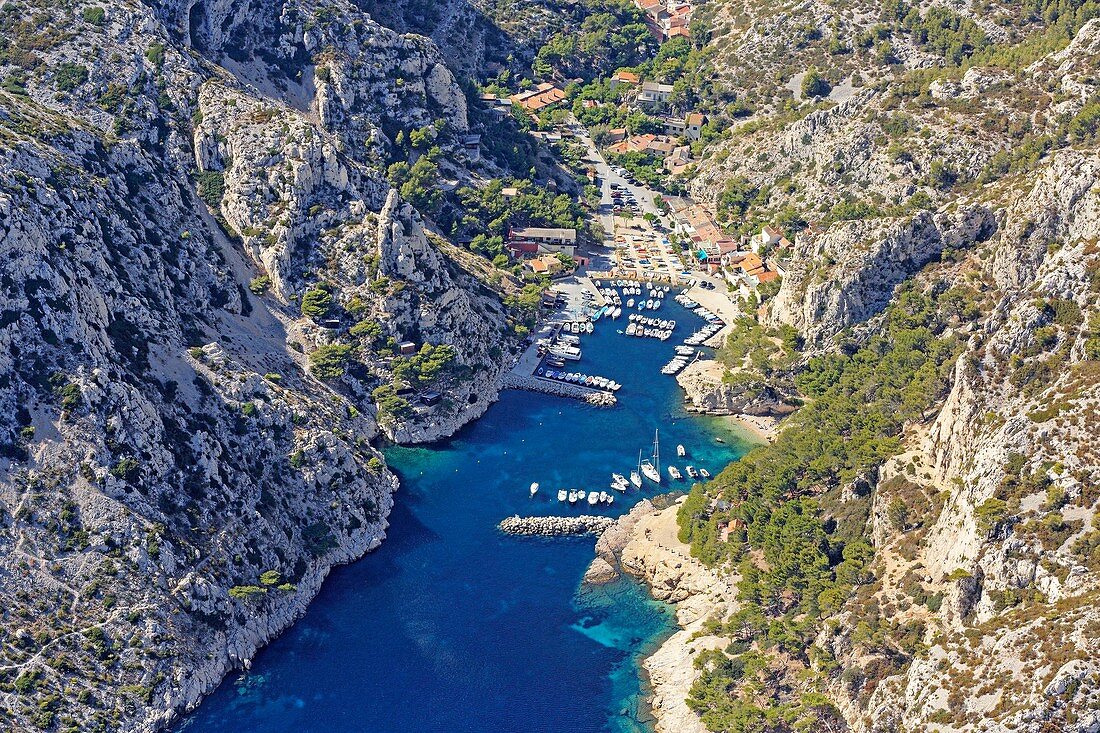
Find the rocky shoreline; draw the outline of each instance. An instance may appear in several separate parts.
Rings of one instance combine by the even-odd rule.
[[[772,441],[779,434],[779,420],[797,409],[796,405],[772,386],[761,382],[749,380],[733,383],[725,381],[726,366],[712,359],[702,359],[689,365],[676,377],[678,385],[685,391],[684,400],[686,409],[703,414],[732,417],[740,425],[763,440]]]
[[[602,534],[596,545],[596,557],[586,573],[584,584],[598,584],[612,581],[624,572],[636,577],[646,584],[654,598],[675,604],[679,630],[662,643],[642,664],[653,691],[650,702],[658,733],[706,733],[702,721],[687,705],[688,694],[699,673],[694,664],[695,655],[700,650],[726,647],[730,640],[707,633],[704,628],[709,619],[727,617],[736,611],[736,578],[722,576],[692,557],[688,546],[678,540],[677,513],[680,501],[660,510],[650,500],[643,500]]]

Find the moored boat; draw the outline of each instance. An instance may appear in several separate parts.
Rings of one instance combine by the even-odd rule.
[[[537,482],[533,482],[530,486],[529,492],[531,497],[535,496],[539,489],[539,485]]]

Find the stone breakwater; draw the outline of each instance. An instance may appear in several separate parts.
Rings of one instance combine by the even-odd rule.
[[[501,388],[531,391],[576,399],[598,406],[614,406],[618,402],[613,394],[576,385],[534,377],[525,377],[512,373],[506,373],[501,380]]]
[[[613,518],[593,515],[583,515],[575,517],[547,516],[532,516],[526,517],[514,516],[504,519],[498,526],[501,531],[507,534],[529,536],[565,536],[600,535],[614,523]]]

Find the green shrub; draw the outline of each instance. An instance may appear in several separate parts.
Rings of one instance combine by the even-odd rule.
[[[154,66],[159,68],[163,64],[165,57],[165,45],[159,42],[153,42],[148,47],[145,54],[146,57]]]
[[[248,599],[266,593],[267,589],[254,585],[239,585],[228,588],[228,593],[231,597],[239,599]]]
[[[313,318],[322,318],[330,312],[333,301],[332,294],[325,289],[320,287],[316,287],[308,290],[303,294],[301,301],[301,311],[303,315]]]
[[[86,82],[88,78],[88,69],[82,65],[69,62],[65,62],[58,65],[55,75],[55,86],[60,91],[66,92],[71,91]]]
[[[249,289],[254,295],[261,296],[267,292],[271,283],[270,277],[265,274],[262,274],[250,280]]]
[[[90,6],[84,8],[82,12],[82,17],[84,21],[92,25],[101,26],[105,23],[105,8],[98,6]]]
[[[281,581],[281,573],[276,570],[269,570],[261,574],[260,579],[261,585],[268,586],[278,585]]]
[[[309,354],[309,361],[312,374],[321,379],[333,379],[342,376],[345,372],[353,350],[350,346],[339,344],[334,344],[320,347]]]
[[[225,191],[224,180],[224,173],[217,171],[202,171],[197,174],[196,178],[198,182],[198,190],[200,198],[209,206],[215,210],[219,208]]]

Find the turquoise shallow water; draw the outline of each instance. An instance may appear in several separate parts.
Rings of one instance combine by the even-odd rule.
[[[251,674],[230,676],[180,728],[188,733],[272,733],[469,731],[474,732],[647,731],[637,662],[673,628],[669,608],[651,601],[639,584],[627,579],[597,591],[578,593],[579,580],[592,556],[592,539],[538,539],[503,537],[494,526],[509,514],[623,513],[640,498],[671,490],[670,482],[619,496],[611,509],[571,508],[556,501],[557,487],[607,488],[611,471],[627,472],[636,464],[638,448],[649,450],[655,426],[661,429],[662,465],[686,463],[675,458],[675,445],[683,442],[693,464],[716,471],[746,450],[740,435],[717,420],[686,415],[674,379],[658,373],[678,343],[702,323],[670,299],[659,313],[679,321],[674,338],[666,342],[617,335],[626,320],[600,322],[594,335],[581,337],[585,357],[574,369],[610,377],[623,384],[617,408],[603,409],[538,394],[509,392],[480,419],[443,444],[425,448],[392,448],[386,455],[402,479],[388,537],[380,549],[355,564],[334,571],[302,620],[256,656]],[[527,494],[532,480],[543,487],[533,501]]]

